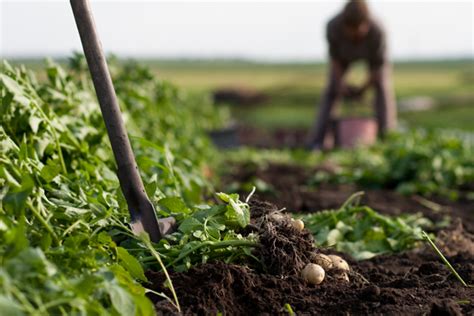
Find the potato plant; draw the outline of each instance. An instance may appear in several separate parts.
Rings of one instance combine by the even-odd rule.
[[[463,197],[474,198],[472,185],[474,181],[474,141],[472,135],[454,131],[437,131],[413,130],[404,132],[392,133],[386,140],[368,148],[359,148],[354,151],[340,151],[327,156],[328,161],[337,165],[337,172],[330,174],[323,172],[318,172],[314,177],[311,183],[315,184],[326,181],[340,183],[358,183],[361,187],[395,189],[404,194],[441,195],[454,200]]]
[[[0,111],[0,262],[0,310],[10,315],[35,314],[95,314],[150,315],[155,313],[145,294],[143,266],[157,265],[145,243],[133,236],[127,224],[129,215],[114,171],[115,165],[95,95],[83,65],[82,57],[78,55],[71,60],[71,69],[65,70],[50,61],[45,69],[47,80],[39,82],[33,73],[22,67],[14,68],[5,62],[0,75],[0,93],[2,100]],[[202,175],[203,166],[212,162],[213,149],[204,134],[204,127],[213,107],[205,99],[187,94],[168,83],[156,79],[145,68],[132,64],[123,67],[113,63],[112,69],[127,126],[132,135],[132,142],[147,190],[158,209],[159,215],[173,213],[180,223],[179,232],[155,248],[163,252],[164,264],[184,269],[198,261],[211,260],[217,257],[232,261],[248,255],[255,241],[232,232],[248,223],[248,205],[239,201],[237,196],[220,195],[221,205],[207,205],[204,196],[211,192],[210,182]]]

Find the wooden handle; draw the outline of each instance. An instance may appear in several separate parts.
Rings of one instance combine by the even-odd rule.
[[[96,93],[111,144],[117,166],[117,173],[122,191],[126,199],[131,217],[132,223],[132,227],[142,227],[149,234],[152,241],[158,241],[161,237],[154,209],[146,193],[144,188],[121,114],[116,95],[103,51],[95,26],[89,1],[87,0],[72,0],[70,1],[82,44],[94,85]],[[134,225],[140,221],[142,225]]]

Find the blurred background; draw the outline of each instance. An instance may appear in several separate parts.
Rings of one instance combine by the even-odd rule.
[[[284,135],[290,131],[293,138],[302,139],[314,120],[320,96],[326,83],[327,53],[325,30],[327,21],[341,10],[345,1],[223,1],[215,2],[193,1],[92,1],[97,26],[106,52],[123,60],[132,58],[146,64],[159,76],[191,91],[208,92],[244,129],[244,136],[269,133]],[[384,25],[388,35],[390,55],[394,65],[394,82],[401,126],[474,130],[474,5],[472,1],[368,1],[373,13]],[[0,6],[1,20],[1,36],[0,47],[2,59],[35,67],[41,65],[47,56],[65,64],[74,51],[81,51],[81,45],[68,1],[2,1]],[[367,100],[358,106],[342,104],[342,113],[371,113],[371,103]],[[364,79],[363,65],[357,65],[348,80],[357,83]]]

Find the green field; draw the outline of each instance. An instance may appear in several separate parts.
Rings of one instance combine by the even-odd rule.
[[[269,100],[261,105],[249,107],[233,107],[232,112],[234,117],[241,122],[271,129],[281,127],[310,127],[315,118],[320,95],[325,86],[327,69],[325,63],[264,63],[236,60],[158,60],[144,59],[139,61],[150,67],[159,78],[168,80],[189,91],[203,91],[210,92],[221,87],[244,87],[267,93]],[[401,101],[407,98],[421,96],[433,98],[436,108],[424,111],[400,111],[399,116],[401,123],[410,127],[441,128],[453,128],[474,131],[474,124],[471,123],[474,116],[474,62],[468,58],[463,60],[416,62],[395,62],[394,67],[394,83],[397,100]],[[371,113],[371,99],[369,95],[363,103],[355,109],[349,105],[342,104],[342,114]],[[365,76],[362,65],[357,65],[349,74],[349,81],[355,84],[360,83]],[[37,61],[22,61],[34,69],[42,64]]]
[[[234,107],[233,112],[236,117],[243,122],[269,128],[286,127],[310,127],[315,117],[316,107],[326,80],[326,65],[317,63],[269,64],[245,62],[228,62],[222,61],[210,62],[168,62],[146,61],[159,76],[174,82],[183,87],[193,90],[204,90],[211,91],[219,87],[234,86],[248,87],[264,92],[270,96],[270,100],[260,106],[250,108],[240,108]],[[414,112],[400,112],[400,120],[412,127],[441,128],[457,128],[474,131],[474,126],[470,118],[474,117],[474,64],[471,59],[460,61],[402,62],[394,64],[394,84],[398,100],[419,96],[428,96],[435,101],[436,107],[428,111]],[[350,82],[356,84],[364,79],[363,66],[356,66],[349,76]],[[370,96],[361,107],[365,113],[371,110]],[[343,104],[343,113],[361,112],[360,107],[355,110]]]

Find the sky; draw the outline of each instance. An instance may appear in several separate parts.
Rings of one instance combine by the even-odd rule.
[[[91,0],[93,12],[104,49],[123,57],[198,58],[245,58],[263,60],[324,60],[328,54],[325,38],[325,26],[328,20],[341,9],[345,0],[317,1],[216,1],[212,2],[196,1],[121,1]],[[474,58],[474,0],[417,1],[401,0],[368,0],[374,14],[385,26],[388,32],[390,54],[396,59],[426,59],[467,57]],[[70,6],[69,1],[21,0],[0,0],[1,31],[0,50],[2,58],[23,57],[68,56],[74,51],[81,51],[81,45]]]

